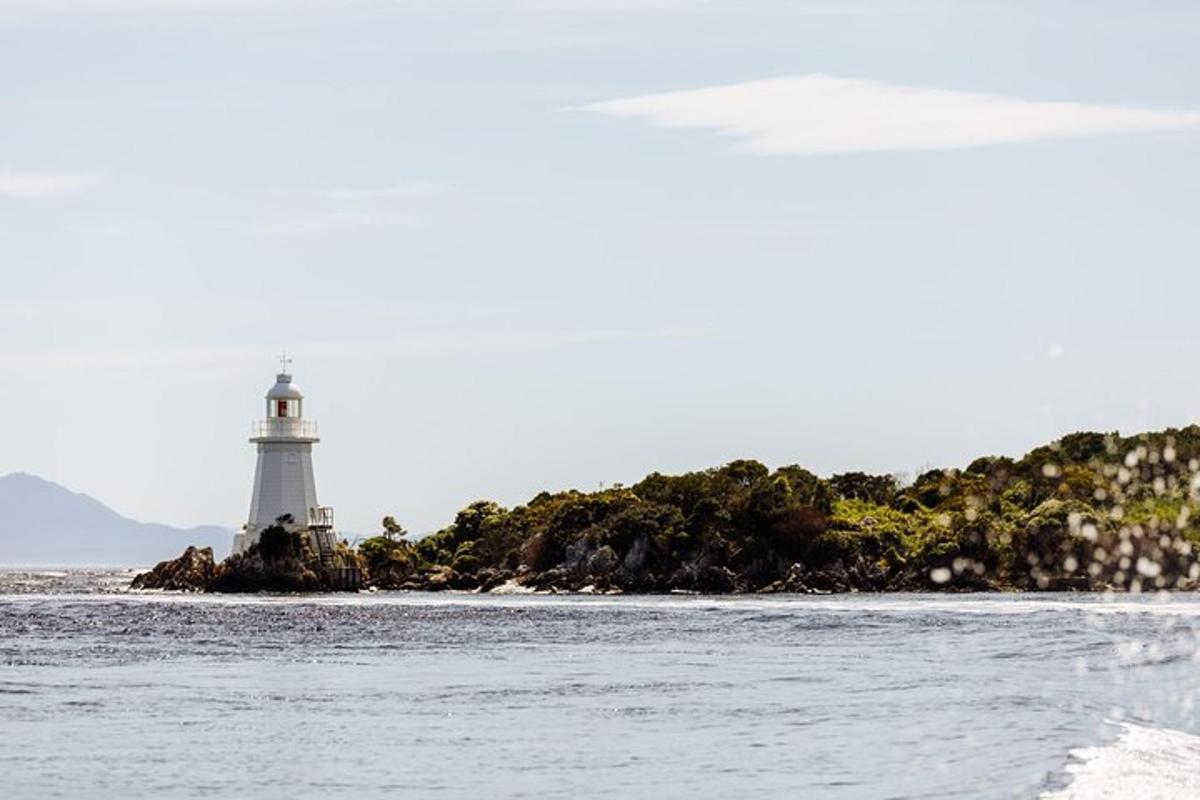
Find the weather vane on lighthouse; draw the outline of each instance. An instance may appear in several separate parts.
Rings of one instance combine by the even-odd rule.
[[[292,359],[287,356],[286,349],[278,357],[281,364],[281,373],[287,373],[289,365],[292,363]]]

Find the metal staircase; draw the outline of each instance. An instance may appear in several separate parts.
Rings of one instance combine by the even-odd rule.
[[[329,507],[309,508],[309,535],[322,567],[330,573],[336,573],[334,580],[342,589],[355,590],[361,587],[362,576],[357,566],[345,566],[337,555],[337,537],[333,530],[333,509]]]

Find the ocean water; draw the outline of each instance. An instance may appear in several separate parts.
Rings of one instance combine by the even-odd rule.
[[[308,597],[217,597],[121,592],[128,575],[108,572],[9,573],[0,573],[0,796],[7,798],[375,798],[677,798],[744,797],[863,798],[1200,798],[1200,741],[1196,702],[1200,681],[1200,597],[858,595],[815,597],[602,597],[373,594]]]

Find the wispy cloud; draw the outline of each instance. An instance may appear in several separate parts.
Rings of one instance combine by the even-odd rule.
[[[100,179],[98,175],[86,173],[31,171],[15,171],[0,169],[0,196],[18,199],[45,199],[78,193],[92,186]]]
[[[683,129],[709,129],[734,140],[735,149],[757,155],[812,155],[879,151],[960,149],[998,144],[1140,132],[1200,129],[1200,112],[1029,100],[984,94],[811,74],[616,99],[585,105],[584,110],[610,116],[641,119],[656,127]]]

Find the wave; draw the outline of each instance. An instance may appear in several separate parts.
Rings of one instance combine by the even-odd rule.
[[[1064,788],[1041,794],[1041,800],[1106,800],[1110,798],[1144,798],[1148,800],[1193,800],[1200,796],[1200,736],[1180,731],[1124,723],[1116,723],[1122,730],[1120,735],[1109,744],[1073,750],[1070,754],[1071,763],[1064,769],[1069,782]]]

